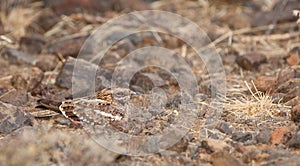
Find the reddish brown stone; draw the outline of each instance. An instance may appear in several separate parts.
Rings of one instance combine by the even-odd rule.
[[[288,128],[277,128],[277,129],[271,132],[272,137],[271,138],[270,142],[273,144],[279,144],[284,143],[285,139],[285,135],[290,131]]]
[[[256,87],[259,91],[268,92],[275,90],[275,87],[276,89],[278,83],[277,78],[278,77],[263,76],[261,76],[257,78],[254,82],[254,83]]]
[[[265,55],[260,53],[252,52],[253,53],[248,53],[242,56],[238,56],[236,60],[237,64],[244,69],[249,70],[257,69],[257,67],[261,64],[266,62],[267,60],[266,56]]]
[[[287,58],[286,62],[287,60],[287,62],[290,66],[294,66],[300,63],[300,58],[298,54],[290,54],[292,55],[288,58]]]

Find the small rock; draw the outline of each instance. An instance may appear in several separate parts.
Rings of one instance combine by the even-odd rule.
[[[275,90],[277,86],[277,77],[263,76],[261,76],[257,78],[254,82],[255,85],[258,90],[264,92],[269,92]]]
[[[299,96],[300,92],[300,78],[292,78],[290,79],[284,83],[279,86],[276,90],[277,93],[283,93],[282,100],[284,102],[286,102],[298,96]]]
[[[292,78],[295,78],[297,73],[298,72],[294,69],[290,68],[285,68],[287,69],[282,69],[279,74],[278,77],[278,85],[280,85],[285,82]]]
[[[111,73],[105,69],[101,68],[98,68],[98,66],[81,59],[76,59],[69,57],[62,68],[56,80],[56,85],[62,87],[67,88],[71,88],[72,86],[74,90],[72,94],[76,94],[80,95],[81,94],[85,96],[91,94],[93,94],[96,90],[105,88],[108,81],[109,80],[110,80],[109,76],[111,76]],[[79,70],[78,71],[73,73],[74,68],[76,63]]]
[[[299,64],[300,62],[300,58],[298,54],[293,54],[288,58],[286,60],[287,64],[291,66],[294,66]]]
[[[54,55],[41,55],[36,59],[35,64],[35,66],[39,67],[41,70],[45,72],[46,71],[52,71],[57,66],[58,60]]]
[[[285,103],[286,106],[290,106],[293,107],[297,105],[300,105],[300,96],[296,96],[296,97],[292,99]]]
[[[300,122],[300,104],[297,105],[292,108],[291,115],[291,119],[295,122]]]
[[[0,102],[0,133],[5,134],[9,133],[23,126],[28,125],[32,125],[32,124],[31,120],[28,115],[18,108],[17,107],[10,104],[6,104],[2,102]]]
[[[242,162],[233,156],[234,155],[227,152],[221,151],[223,152],[219,151],[221,152],[217,152],[213,154],[212,155],[212,164],[215,166],[221,166],[219,165],[226,166],[238,166],[242,165]]]
[[[138,73],[136,74],[135,74],[130,83],[131,86],[137,86],[144,90],[144,92],[146,92],[152,89],[152,88],[161,86],[166,85],[165,81],[158,75],[153,73]]]
[[[76,57],[77,57],[78,54],[81,48],[86,40],[88,36],[86,35],[84,36],[74,37],[74,38],[63,40],[53,44],[54,45],[50,45],[47,50],[48,50],[49,53],[55,53],[60,54],[65,58],[69,56]]]
[[[11,104],[17,106],[21,106],[27,103],[28,102],[28,98],[27,91],[25,90],[18,90],[14,89],[12,90],[11,90],[0,97],[0,101]]]
[[[57,16],[53,11],[49,9],[44,9],[46,10],[42,10],[38,17],[37,17],[33,20],[32,24],[30,24],[28,28],[32,29],[33,31],[38,32],[42,34],[46,32],[51,29],[54,25],[60,21],[60,17]]]
[[[209,153],[217,152],[225,150],[229,150],[230,148],[230,146],[225,142],[221,140],[217,140],[210,138],[208,138],[204,140],[201,143],[201,147],[202,147]]]
[[[187,149],[189,141],[187,137],[183,137],[182,139],[175,144],[170,148],[167,150],[170,150],[178,152],[178,153],[185,152]]]
[[[243,133],[245,132],[236,132],[232,134],[232,139],[235,141],[241,142],[245,142],[252,139],[252,134],[248,132]]]
[[[23,52],[10,48],[4,48],[5,52],[4,55],[3,53],[5,59],[7,59],[11,64],[15,64],[17,65],[26,63],[24,64],[32,64],[34,62],[35,58],[35,57],[32,56]]]
[[[35,67],[30,67],[32,68],[25,68],[22,70],[13,75],[12,79],[11,80],[12,85],[17,89],[23,89],[29,91],[31,91],[38,86],[41,82],[43,78],[43,73],[39,68]]]
[[[237,64],[241,67],[246,70],[250,70],[257,69],[257,67],[261,64],[266,62],[267,60],[267,59],[265,55],[260,53],[252,52],[253,53],[248,53],[242,56],[238,56],[236,60]]]
[[[277,128],[277,129],[271,132],[272,137],[271,138],[270,142],[273,144],[277,145],[285,142],[285,137],[288,133],[290,130],[287,128]]]
[[[258,143],[262,143],[265,144],[269,142],[271,138],[271,133],[269,129],[267,128],[265,128],[261,130],[260,131],[256,137],[256,139]]]
[[[46,44],[46,40],[43,36],[35,34],[36,35],[33,35],[21,37],[19,44],[20,45],[20,49],[30,54],[37,54],[41,53],[42,50],[44,45]]]
[[[232,130],[226,122],[222,122],[220,123],[216,126],[216,130],[217,129],[223,133],[230,135],[232,134]]]
[[[288,146],[289,147],[300,148],[300,131],[298,131],[295,135],[294,134],[290,140],[289,140],[287,144]]]
[[[198,155],[197,152],[198,154],[199,148],[199,144],[197,144],[189,143],[188,147],[187,148],[187,152],[190,158],[191,156],[192,159]]]

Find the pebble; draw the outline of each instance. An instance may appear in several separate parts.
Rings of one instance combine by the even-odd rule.
[[[267,92],[272,91],[276,89],[278,83],[277,78],[278,77],[264,76],[259,76],[254,82],[255,85],[258,90],[263,92]]]
[[[42,50],[44,45],[46,44],[46,38],[43,36],[36,34],[32,34],[34,35],[25,36],[21,37],[19,44],[20,45],[20,49],[30,54],[37,54],[41,53]]]
[[[38,86],[41,82],[44,76],[43,72],[38,68],[36,67],[28,67],[30,68],[25,68],[18,72],[14,74],[11,80],[12,85],[17,89],[24,89],[28,91],[31,91]]]
[[[300,131],[297,132],[297,133],[293,135],[291,139],[289,140],[287,144],[289,146],[287,147],[300,148]]]
[[[263,54],[255,52],[251,52],[251,53],[244,54],[243,56],[238,56],[236,60],[237,64],[241,67],[246,70],[250,70],[257,69],[259,65],[266,62],[267,60],[266,56]]]
[[[292,108],[291,115],[291,120],[293,120],[295,122],[300,122],[300,104],[297,105]]]
[[[300,62],[300,58],[298,54],[291,54],[290,57],[287,58],[286,61],[288,65],[293,66],[298,65]]]
[[[216,129],[217,129],[223,133],[230,135],[232,134],[232,130],[229,126],[228,123],[224,122],[219,123],[216,127]]]
[[[23,126],[30,125],[32,125],[32,122],[29,116],[23,111],[17,107],[13,105],[1,102],[0,103],[0,110],[1,114],[0,119],[0,133],[5,134],[9,133]]]
[[[21,106],[27,103],[28,102],[28,98],[27,91],[25,90],[21,90],[13,89],[4,94],[0,97],[0,101],[11,104],[17,106]]]
[[[270,141],[272,145],[273,144],[277,145],[283,143],[284,143],[285,139],[285,135],[290,131],[288,128],[278,128],[273,131],[271,133],[272,136]]]
[[[50,55],[50,54],[48,55],[40,55],[36,60],[34,63],[36,67],[39,67],[42,71],[46,72],[44,71],[52,71],[57,66],[58,62],[58,60],[55,55]]]
[[[267,128],[265,128],[261,130],[260,131],[256,136],[255,138],[256,138],[257,143],[261,143],[265,144],[269,142],[271,138],[271,133],[269,129]]]
[[[66,58],[66,57],[70,56],[74,57],[78,57],[77,56],[81,48],[86,40],[88,36],[87,35],[83,35],[83,36],[74,37],[70,39],[66,39],[61,41],[59,41],[51,45],[47,48],[49,54],[50,53],[56,53],[61,55]]]
[[[206,138],[208,139],[204,139],[201,143],[201,147],[205,149],[208,153],[219,152],[219,151],[228,150],[230,149],[230,145],[228,145],[225,141],[213,139],[211,138]]]
[[[232,134],[232,139],[235,141],[241,142],[245,142],[252,139],[252,134],[248,132],[236,132]]]
[[[297,71],[295,69],[289,68],[284,68],[286,69],[282,69],[279,73],[278,78],[278,85],[280,85],[285,82],[292,78],[295,78],[297,74]]]
[[[35,58],[36,57],[31,56],[31,55],[15,49],[11,48],[4,48],[5,52],[4,54],[4,58],[8,60],[11,64],[15,64],[17,65],[26,63],[24,64],[32,64],[34,62]]]
[[[104,88],[108,79],[107,77],[105,76],[110,75],[108,70],[101,68],[100,70],[97,65],[93,64],[81,59],[75,59],[71,57],[70,56],[64,64],[58,76],[57,77],[56,82],[55,84],[60,87],[67,88],[71,88],[73,85],[74,92],[73,90],[73,94],[84,95],[93,94],[97,89]],[[73,71],[75,64],[77,65],[78,69],[81,69],[77,72],[73,73]],[[96,81],[91,81],[91,80],[95,80]],[[93,89],[93,85],[95,86]]]
[[[276,90],[277,93],[283,93],[282,100],[282,102],[286,102],[298,96],[299,96],[300,92],[300,78],[292,78],[290,79],[284,83],[279,86]]]

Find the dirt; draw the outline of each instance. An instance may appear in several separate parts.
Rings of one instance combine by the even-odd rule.
[[[300,8],[300,2],[296,0],[273,1],[263,0],[236,1],[230,0],[213,1],[209,0],[180,0],[174,1],[160,0],[115,0],[111,1],[91,0],[71,0],[53,1],[29,0],[23,1],[9,0],[0,2],[0,150],[0,165],[200,165],[299,165],[300,145],[300,78],[299,25],[293,11]],[[102,113],[107,118],[97,125],[97,120],[102,121],[103,117],[97,117],[88,106],[93,104],[80,105],[80,113],[89,119],[85,121],[78,116],[75,121],[64,116],[59,107],[61,102],[67,100],[76,100],[103,102],[90,97],[93,93],[113,86],[130,89],[134,94],[130,100],[113,107],[119,111],[126,110],[123,120],[109,119],[109,115]],[[189,24],[188,20],[166,14],[162,16],[150,10],[127,18],[129,12],[146,10],[148,9],[172,12],[189,19],[194,24]],[[158,27],[155,32],[145,31],[149,25]],[[193,29],[194,25],[200,26],[200,31]],[[147,24],[140,25],[144,20],[148,20]],[[119,93],[114,98],[122,98]],[[166,133],[163,137],[155,137]]]

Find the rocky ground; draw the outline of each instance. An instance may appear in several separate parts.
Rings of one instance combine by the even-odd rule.
[[[72,0],[52,1],[28,0],[22,1],[8,0],[1,1],[0,46],[0,165],[172,165],[299,165],[300,130],[298,125],[300,121],[300,64],[299,25],[293,11],[300,8],[300,1],[296,0],[271,1],[267,0],[222,0],[218,1],[202,0],[176,0],[172,1],[138,0],[116,0],[112,1],[90,0]],[[132,116],[150,116],[139,127],[137,122],[132,123],[134,130],[127,126],[124,132],[140,136],[148,136],[155,135],[171,124],[180,122],[182,128],[191,124],[182,138],[165,150],[143,156],[131,156],[112,152],[99,145],[95,140],[95,132],[90,133],[90,123],[79,126],[66,117],[50,103],[47,107],[40,103],[41,99],[57,102],[84,96],[93,84],[96,91],[109,87],[117,70],[124,78],[131,77],[128,88],[137,93],[135,101],[142,101],[137,110],[145,113],[137,113],[131,110]],[[166,32],[141,32],[122,38],[112,45],[106,52],[100,63],[95,60],[95,52],[84,43],[93,36],[95,30],[112,19],[133,11],[138,11],[152,9],[176,13],[196,23],[211,40],[203,42],[199,50],[213,50],[208,58],[219,54],[222,65],[211,67],[224,70],[224,85],[220,75],[209,75],[210,71],[205,60],[198,57],[194,48],[186,42],[199,34],[191,30],[184,20],[164,20],[170,28],[161,27]],[[136,27],[137,21],[130,19],[119,20],[118,25],[110,24],[108,28],[111,35],[100,33],[98,37],[105,36],[108,43],[123,36]],[[199,88],[193,89],[196,109],[179,107],[186,95],[180,92],[181,85],[177,75],[185,80],[184,85],[191,86],[188,71],[192,71]],[[129,53],[148,46],[159,46],[175,52],[171,61],[159,49],[149,58],[141,56],[131,61],[122,61]],[[193,112],[196,116],[189,121],[180,121],[180,115],[184,114],[186,109]],[[163,96],[148,97],[149,92],[163,90]],[[146,67],[131,75],[135,65]],[[221,82],[221,86],[212,85],[214,79]],[[171,33],[186,34],[180,39]],[[79,73],[72,75],[77,66],[81,69]],[[151,66],[151,64],[160,64],[164,69]],[[156,103],[155,107],[150,107],[148,102]],[[92,78],[87,74],[96,71]],[[183,58],[186,63],[177,64]],[[187,63],[191,70],[185,69]],[[72,78],[77,82],[72,84]],[[155,21],[163,18],[157,17]],[[151,54],[151,50],[146,51]]]

